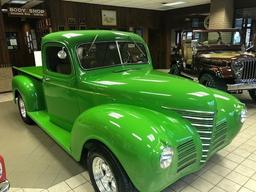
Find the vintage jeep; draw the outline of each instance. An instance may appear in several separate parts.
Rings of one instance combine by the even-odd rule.
[[[135,191],[146,192],[159,192],[182,177],[186,175],[199,170],[212,155],[230,143],[239,131],[245,119],[245,106],[234,97],[224,92],[209,88],[187,79],[152,70],[152,63],[148,48],[142,38],[136,34],[123,32],[94,30],[90,31],[71,31],[51,33],[42,39],[42,59],[43,67],[30,67],[16,68],[18,74],[13,79],[13,90],[19,109],[21,117],[29,125],[33,120],[76,160],[86,162],[91,180],[95,190],[99,192],[131,192]]]
[[[181,48],[176,50],[172,58],[170,73],[172,74],[185,76],[197,80],[202,84],[206,86],[216,88],[227,91],[232,92],[240,93],[244,90],[248,90],[252,99],[256,102],[256,60],[254,52],[247,52],[242,43],[243,38],[241,32],[236,29],[214,29],[210,30],[204,30],[184,31],[182,34]]]

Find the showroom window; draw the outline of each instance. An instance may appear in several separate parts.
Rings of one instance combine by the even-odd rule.
[[[50,46],[46,48],[46,65],[48,70],[52,72],[58,73],[66,75],[71,74],[71,63],[68,54],[67,50],[65,48],[58,46]],[[66,54],[67,54],[65,58],[60,59],[58,55],[59,52],[63,50]]]

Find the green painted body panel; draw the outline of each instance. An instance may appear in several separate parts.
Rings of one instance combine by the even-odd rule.
[[[242,125],[240,121],[240,113],[244,109],[244,105],[234,97],[226,93],[205,87],[192,81],[153,70],[149,52],[147,47],[148,64],[123,65],[92,70],[82,70],[75,52],[78,44],[92,42],[96,34],[99,41],[131,40],[145,44],[142,38],[132,33],[109,31],[72,31],[53,33],[43,38],[42,48],[43,68],[17,68],[19,75],[13,78],[13,92],[18,92],[24,97],[29,116],[75,159],[79,162],[84,145],[89,141],[97,140],[106,145],[113,153],[119,161],[137,189],[142,192],[155,192],[160,191],[180,178],[188,174],[199,170],[205,163],[200,162],[203,155],[203,143],[196,127],[182,115],[181,111],[190,113],[203,114],[214,114],[212,131],[216,129],[224,123],[225,138],[222,143],[210,148],[206,161],[217,151],[229,144],[239,131]],[[72,62],[73,70],[71,75],[65,76],[49,72],[46,68],[44,50],[51,43],[60,43],[67,48]],[[186,167],[180,169],[180,147],[189,140],[193,143],[195,155],[195,161]],[[161,148],[170,145],[174,150],[174,158],[171,166],[165,170],[161,168],[159,163]],[[212,141],[219,142],[217,137],[220,132],[215,131]],[[48,77],[51,81],[45,81]]]
[[[23,68],[13,67],[14,69],[27,74],[38,79],[43,79],[43,68],[41,67],[29,67]]]

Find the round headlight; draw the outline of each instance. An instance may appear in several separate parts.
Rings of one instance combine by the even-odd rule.
[[[247,111],[248,110],[244,109],[241,111],[240,118],[241,123],[244,123],[246,119],[247,115]]]
[[[165,147],[162,151],[160,158],[160,167],[164,169],[169,167],[171,165],[174,153],[172,148],[170,147]]]
[[[243,63],[240,61],[233,61],[231,65],[232,68],[236,76],[240,77],[242,75],[242,71],[244,67]]]

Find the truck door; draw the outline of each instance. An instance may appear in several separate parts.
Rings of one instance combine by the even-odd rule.
[[[71,63],[71,58],[67,48],[61,44],[48,44],[44,46],[43,51],[44,74],[43,85],[48,114],[51,122],[69,131],[71,130],[74,120],[78,117],[79,113],[79,109],[77,100],[75,95],[76,79],[74,67]]]

